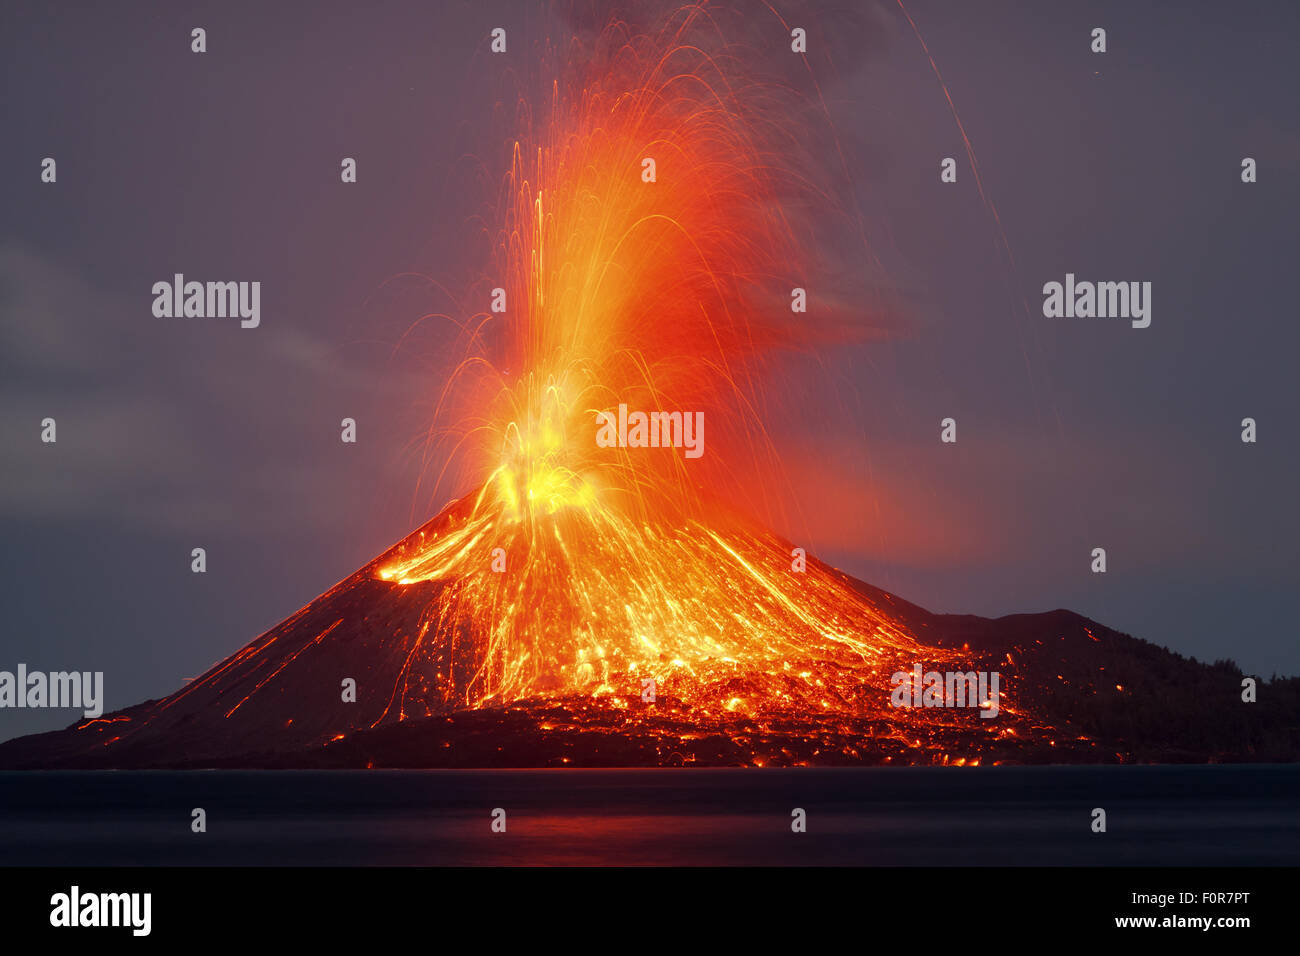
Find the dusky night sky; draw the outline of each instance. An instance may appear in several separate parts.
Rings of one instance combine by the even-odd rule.
[[[106,711],[167,694],[274,625],[412,530],[467,487],[430,488],[423,450],[430,409],[450,370],[452,331],[418,317],[453,305],[487,265],[477,253],[511,128],[502,88],[526,88],[531,53],[548,35],[585,25],[523,3],[7,4],[0,16],[4,76],[0,155],[0,596],[0,669],[104,671]],[[784,533],[833,565],[934,611],[998,616],[1061,607],[1199,659],[1234,658],[1249,674],[1300,673],[1292,598],[1300,569],[1294,276],[1300,203],[1300,122],[1292,79],[1300,51],[1300,8],[1288,3],[908,2],[980,164],[982,195],[941,83],[896,2],[774,4],[789,22],[807,27],[811,64],[843,152],[841,185],[853,192],[869,247],[829,248],[897,302],[889,338],[793,361],[780,381],[772,430],[798,497]],[[179,272],[198,280],[260,280],[261,326],[242,330],[237,320],[155,318],[151,286]],[[1152,323],[1042,316],[1042,285],[1069,272],[1083,280],[1152,282]],[[791,57],[788,30],[757,2],[744,39],[760,56]],[[0,739],[69,724],[73,711],[0,711]],[[488,55],[489,30],[507,28],[511,52]],[[358,443],[339,442],[341,418],[357,419]],[[358,182],[340,183],[341,158],[357,158]],[[940,182],[942,158],[958,159],[958,182]],[[943,418],[957,420],[958,443],[939,443]],[[193,547],[207,549],[207,574],[190,573]],[[39,441],[43,418],[58,420],[57,444]],[[1242,157],[1258,161],[1258,183],[1241,182]],[[1107,549],[1107,574],[1089,571],[1094,547]],[[1107,29],[1107,53],[1090,52],[1092,28]],[[57,159],[57,183],[40,182],[42,158]],[[193,27],[207,29],[207,53],[190,52]],[[1258,442],[1241,442],[1242,418],[1258,421]]]

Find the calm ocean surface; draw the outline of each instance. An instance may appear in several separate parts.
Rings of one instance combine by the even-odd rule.
[[[1300,766],[1133,767],[423,771],[130,772],[0,773],[0,864],[68,866],[137,865],[475,865],[482,864],[765,865],[1295,865],[1300,863]],[[191,833],[191,810],[199,806],[207,813],[207,833]],[[1106,809],[1108,833],[1090,832],[1092,808]],[[807,811],[807,833],[791,833],[791,810]],[[507,832],[490,832],[493,808],[506,810]]]

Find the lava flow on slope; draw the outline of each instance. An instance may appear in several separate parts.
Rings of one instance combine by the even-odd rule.
[[[1014,666],[965,651],[921,644],[892,605],[903,604],[810,558],[805,571],[793,571],[789,544],[769,534],[699,525],[643,527],[612,514],[567,509],[523,521],[485,491],[452,504],[435,519],[276,627],[170,697],[81,724],[59,750],[89,765],[374,765],[405,765],[420,766],[674,764],[772,765],[882,763],[968,763],[1024,759],[1027,749],[1062,734],[1015,701]],[[998,669],[1004,673],[997,718],[984,720],[978,707],[891,707],[892,676],[918,664],[928,671]],[[508,556],[505,571],[493,570],[490,550],[499,546]],[[397,758],[383,735],[406,733]],[[355,700],[343,692],[347,680],[355,681]]]

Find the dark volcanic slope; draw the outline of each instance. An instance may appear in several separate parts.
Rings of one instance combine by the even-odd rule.
[[[148,701],[94,720],[81,720],[65,730],[22,738],[0,745],[0,766],[204,766],[244,754],[300,751],[398,715],[391,694],[364,693],[364,689],[396,686],[408,653],[409,637],[420,627],[422,611],[444,585],[423,582],[399,587],[375,578],[374,568],[448,518],[449,508],[403,541],[180,690],[159,701]],[[351,677],[362,690],[353,704],[342,702],[342,679]]]
[[[969,615],[937,615],[856,580],[854,586],[893,609],[922,641],[941,647],[967,646],[990,657],[1012,660],[1005,667],[1017,674],[1020,693],[1043,707],[1046,713],[1098,742],[1097,759],[1118,762],[1292,762],[1300,760],[1300,678],[1259,679],[1256,703],[1242,702],[1243,671],[1228,658],[1209,665],[1116,631],[1065,609],[1035,614],[1018,614],[992,619]]]

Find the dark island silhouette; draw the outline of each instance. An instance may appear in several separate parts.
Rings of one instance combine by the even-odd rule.
[[[0,743],[0,768],[391,768],[962,765],[1077,763],[1291,762],[1300,758],[1300,678],[1259,680],[1256,703],[1242,701],[1243,673],[1231,660],[1201,663],[1064,610],[1000,617],[936,614],[808,558],[809,578],[834,598],[845,620],[877,622],[881,651],[868,636],[869,654],[843,652],[833,644],[810,644],[800,660],[760,654],[744,660],[663,661],[653,695],[646,694],[645,665],[615,661],[576,690],[537,669],[526,693],[468,696],[491,663],[491,626],[447,612],[454,580],[389,581],[387,567],[412,565],[432,540],[464,530],[469,505],[457,502],[391,549],[177,692],[59,730]],[[999,673],[1002,709],[990,720],[978,708],[890,706],[892,676],[918,665],[927,670]],[[733,539],[759,555],[789,556],[789,544],[771,536]],[[569,619],[561,583],[554,609],[539,608],[540,620]],[[727,566],[719,563],[718,581],[734,591]],[[754,620],[771,607],[757,602]]]

